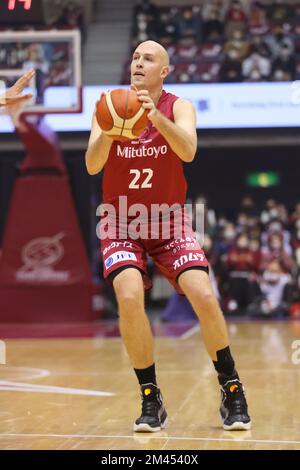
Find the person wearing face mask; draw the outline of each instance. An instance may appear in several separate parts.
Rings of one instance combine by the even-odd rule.
[[[253,35],[257,34],[258,35],[264,34],[268,29],[268,25],[265,8],[264,7],[261,3],[257,1],[258,2],[254,1],[250,9],[248,25],[250,33]]]
[[[234,29],[238,29],[242,31],[245,31],[248,19],[247,20],[247,15],[242,4],[239,0],[233,0],[229,9],[226,16],[226,31],[225,33],[226,37],[230,37]]]
[[[249,248],[249,239],[247,233],[242,233],[237,238],[235,244],[224,260],[228,274],[228,284],[229,282],[228,295],[229,299],[227,308],[228,312],[243,313],[247,306],[254,300],[257,290],[257,288],[255,280],[259,265],[259,260],[256,253]]]
[[[283,76],[282,81],[290,81],[294,79],[296,74],[296,60],[294,56],[291,52],[288,46],[285,43],[281,48],[278,56],[273,63],[272,68],[272,74],[275,78],[278,72],[282,72]]]
[[[284,247],[282,234],[278,233],[271,233],[269,236],[267,246],[262,248],[261,263],[260,268],[263,272],[272,261],[278,261],[286,272],[291,272],[295,266],[293,258],[286,251]]]
[[[227,42],[225,44],[224,48],[224,52],[230,56],[230,53],[233,49],[237,54],[235,58],[239,60],[243,60],[247,55],[248,54],[250,45],[248,41],[246,41],[244,37],[243,32],[238,29],[234,29],[232,32],[231,36]]]
[[[256,312],[261,315],[274,316],[284,316],[288,315],[288,312],[291,305],[293,292],[292,283],[292,278],[290,274],[285,273],[279,261],[275,260],[268,265],[262,275],[261,280],[259,285],[262,295]]]
[[[215,247],[217,255],[217,257],[222,258],[223,255],[226,255],[233,245],[235,240],[236,234],[236,232],[234,224],[229,222],[224,222],[224,226],[220,227],[220,221],[219,219],[218,223],[220,230],[220,234],[217,240],[216,239]]]
[[[246,81],[258,81],[267,79],[270,75],[271,69],[271,62],[269,58],[261,55],[257,52],[254,47],[251,54],[243,61],[242,68],[242,72],[243,76]]]
[[[280,56],[281,51],[284,47],[288,49],[291,56],[294,52],[295,47],[293,41],[290,36],[286,35],[282,25],[275,25],[272,30],[272,32],[265,37],[265,41],[270,49],[274,60]]]
[[[278,218],[271,219],[267,225],[261,236],[262,243],[262,247],[267,251],[269,250],[269,244],[271,235],[275,234],[279,235],[282,241],[283,246],[284,250],[288,255],[292,255],[291,240],[291,236],[290,231],[286,230],[281,220],[277,217]]]
[[[226,83],[233,83],[242,81],[242,67],[240,55],[239,51],[235,48],[230,48],[225,56],[224,60],[221,66],[219,74],[220,81]]]

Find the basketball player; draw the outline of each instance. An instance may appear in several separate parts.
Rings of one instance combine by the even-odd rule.
[[[0,107],[15,106],[19,106],[31,98],[33,94],[29,93],[22,95],[21,94],[25,87],[28,85],[35,74],[35,70],[30,70],[17,80],[15,84],[11,87],[3,94],[0,97]]]
[[[178,240],[133,240],[129,237],[125,240],[100,240],[104,264],[104,277],[112,282],[118,303],[120,331],[141,388],[142,404],[142,415],[134,422],[133,431],[150,432],[160,431],[166,426],[167,415],[157,383],[153,351],[153,339],[149,322],[144,309],[144,288],[150,287],[146,269],[146,254],[150,255],[161,271],[180,293],[184,293],[191,304],[201,323],[204,342],[218,375],[222,399],[220,411],[224,430],[248,430],[251,425],[243,388],[229,346],[229,340],[224,319],[212,289],[208,274],[208,264],[204,254],[194,236],[194,248],[190,249],[188,243],[177,244],[177,250],[170,249],[170,243],[178,243]],[[163,82],[169,71],[169,58],[165,49],[153,40],[140,43],[133,54],[131,66],[131,83],[148,114],[149,121],[148,126],[140,138],[133,141],[121,142],[113,139],[101,132],[94,114],[91,133],[85,158],[88,173],[93,175],[104,169],[103,184],[103,202],[116,205],[119,196],[128,196],[128,205],[141,202],[149,208],[151,203],[180,203],[181,207],[185,204],[186,186],[182,162],[189,163],[194,159],[197,147],[195,111],[191,103],[163,90]],[[142,158],[133,158],[134,149],[140,149]],[[162,156],[161,148],[167,149]]]

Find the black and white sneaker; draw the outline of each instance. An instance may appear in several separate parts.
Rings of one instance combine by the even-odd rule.
[[[251,430],[251,421],[248,413],[248,409],[244,389],[242,384],[237,377],[222,384],[221,385],[221,403],[220,412],[223,423],[223,430]]]
[[[158,387],[153,384],[143,384],[141,387],[142,409],[142,413],[140,417],[135,421],[133,428],[134,432],[156,432],[160,431],[166,427],[167,421],[167,414],[162,401],[162,396]]]

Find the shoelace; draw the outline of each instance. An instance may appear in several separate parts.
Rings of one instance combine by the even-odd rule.
[[[232,411],[233,411],[237,414],[244,414],[246,411],[246,404],[245,400],[244,393],[241,388],[237,391],[232,393],[230,392],[226,392],[226,399],[224,400],[228,400],[228,403]]]
[[[147,416],[151,416],[156,415],[160,407],[160,404],[155,400],[145,400],[145,398],[142,402],[142,414]]]

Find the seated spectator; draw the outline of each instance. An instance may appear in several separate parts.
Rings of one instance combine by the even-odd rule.
[[[253,5],[251,6],[249,14],[249,29],[250,33],[254,35],[258,35],[265,34],[268,30],[269,29],[265,7],[259,2],[255,1]]]
[[[290,274],[285,273],[279,261],[275,260],[267,265],[265,270],[259,283],[259,287],[262,295],[253,303],[249,307],[247,311],[253,315],[276,316],[278,317],[287,316],[292,302],[293,294],[292,278]]]
[[[224,32],[224,24],[220,16],[220,12],[217,6],[213,6],[209,11],[207,15],[206,19],[203,20],[203,41],[214,41],[221,40],[223,36]]]
[[[195,215],[198,217],[203,220],[204,224],[205,231],[208,235],[209,236],[213,236],[216,230],[216,215],[214,210],[210,207],[209,206],[207,199],[205,196],[200,196],[196,198],[195,203]]]
[[[223,49],[225,54],[228,56],[231,50],[237,51],[238,55],[237,56],[238,60],[242,61],[247,55],[248,55],[250,46],[249,42],[245,40],[245,37],[242,31],[238,29],[233,29],[231,35],[228,40],[225,44]]]
[[[273,199],[268,199],[265,204],[265,206],[261,213],[260,220],[263,225],[267,225],[271,220],[278,219],[285,223],[286,222],[282,220],[280,216],[280,211],[279,204]]]
[[[157,35],[161,43],[164,45],[170,44],[178,41],[179,38],[178,23],[176,19],[166,13],[162,13],[158,19],[156,19],[157,25]]]
[[[158,14],[159,16],[159,11],[156,5],[149,0],[138,0],[136,4],[134,12],[134,16],[136,17],[140,14],[143,14],[147,16],[147,19],[157,19]]]
[[[275,260],[278,261],[284,270],[290,274],[295,266],[294,260],[293,259],[284,248],[283,238],[282,234],[276,233],[271,233],[268,239],[267,247],[262,247],[261,258],[261,263],[260,268],[263,272],[271,262]]]
[[[28,58],[22,65],[23,70],[35,70],[36,90],[36,103],[41,105],[44,101],[44,94],[46,89],[49,85],[47,82],[49,74],[50,69],[50,65],[45,58],[44,49],[42,45],[38,43],[32,43],[28,48]]]
[[[253,52],[256,52],[262,56],[271,58],[272,56],[272,52],[270,48],[265,40],[264,36],[256,35],[254,35],[251,40],[251,48]]]
[[[290,5],[285,1],[287,0],[273,0],[271,4],[268,8],[267,13],[269,18],[273,23],[277,23],[281,24],[285,23],[289,21],[292,15],[292,10],[291,5]]]
[[[246,58],[242,64],[242,75],[246,81],[253,81],[257,82],[265,80],[269,78],[271,70],[271,60],[268,58],[261,55],[256,52],[252,52],[248,58]]]
[[[193,39],[196,41],[200,40],[201,36],[201,18],[197,9],[193,11],[194,10],[190,8],[185,10],[181,16],[178,21],[178,36],[179,41],[185,39]]]
[[[76,2],[70,0],[64,7],[61,15],[56,22],[55,26],[59,28],[79,28],[83,39],[84,41],[86,37],[86,31],[84,19],[84,15],[83,8]]]
[[[231,248],[226,257],[223,258],[229,275],[229,288],[228,292],[229,298],[227,308],[228,312],[243,312],[246,307],[255,299],[257,292],[257,286],[255,281],[260,262],[259,257],[259,252],[250,250],[249,245],[249,239],[246,233],[242,233],[237,237],[235,245]]]
[[[134,38],[132,42],[132,47],[134,48],[142,41],[144,41],[150,39],[155,39],[156,37],[156,33],[153,29],[151,21],[147,21],[146,15],[144,14],[139,14],[136,22],[133,29],[133,34]]]
[[[295,209],[290,218],[290,221],[293,226],[299,219],[300,221],[300,202],[299,202],[295,205]]]
[[[220,73],[219,77],[221,82],[229,83],[240,82],[242,81],[242,64],[240,58],[240,52],[235,49],[230,49],[225,56],[225,57],[220,69]]]
[[[287,45],[283,45],[280,51],[278,56],[273,63],[272,68],[272,80],[277,81],[291,81],[295,79],[296,69],[296,60],[294,56],[291,52]]]
[[[257,230],[258,226],[258,219],[257,217],[253,215],[248,213],[243,209],[243,211],[239,213],[236,222],[236,230],[237,234],[245,232],[249,233],[249,231],[253,230]]]
[[[265,37],[265,41],[269,47],[271,51],[273,59],[275,59],[280,56],[280,53],[283,48],[288,49],[291,55],[294,53],[295,46],[293,41],[290,36],[285,33],[282,25],[276,25],[272,28],[272,32]]]
[[[231,6],[228,11],[226,17],[226,37],[231,37],[232,33],[232,31],[238,29],[244,32],[246,30],[247,22],[247,17],[246,13],[242,4],[239,0],[233,0]]]
[[[225,19],[228,9],[229,4],[231,0],[203,0],[202,12],[201,10],[203,20],[205,21],[209,18],[212,11],[218,11],[219,13],[219,17],[221,22],[224,23]]]
[[[236,235],[236,232],[234,224],[227,221],[226,220],[224,227],[220,227],[221,231],[220,236],[218,240],[216,240],[216,249],[218,257],[222,257],[224,255],[228,253],[228,252],[234,244]],[[220,219],[219,222],[220,224]]]
[[[265,249],[268,249],[268,245],[269,239],[272,234],[275,234],[280,235],[283,241],[283,246],[286,252],[291,256],[292,252],[290,242],[291,236],[289,231],[284,228],[284,225],[278,216],[277,218],[271,219],[267,225],[266,225],[265,229],[261,235],[262,245]]]
[[[258,210],[256,206],[252,197],[248,195],[243,197],[240,204],[240,208],[241,212],[249,216],[257,216],[257,212]]]

